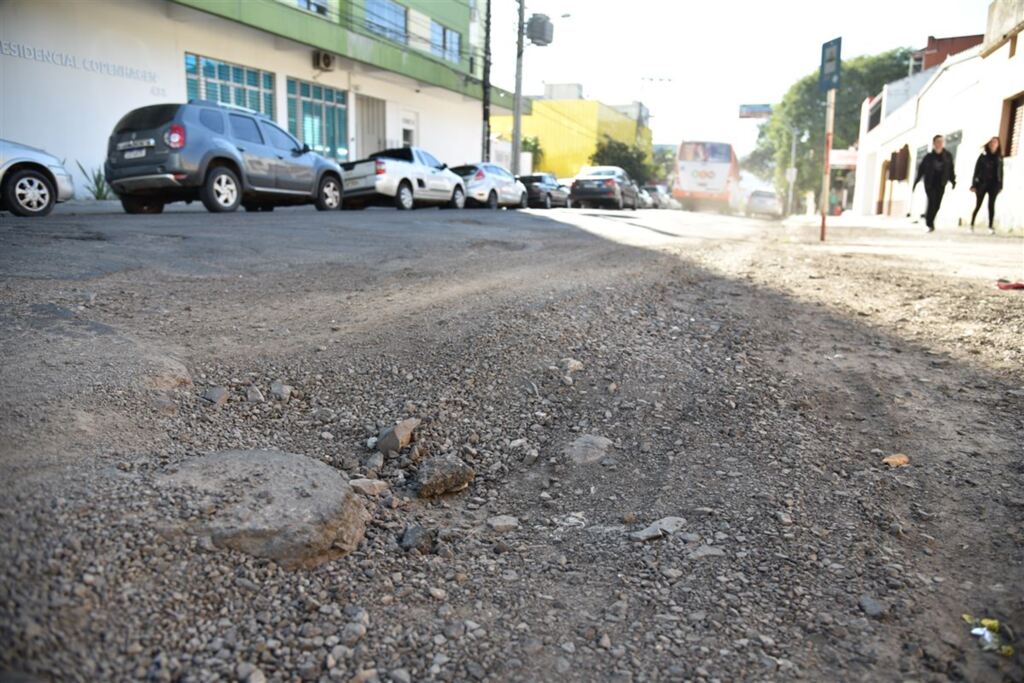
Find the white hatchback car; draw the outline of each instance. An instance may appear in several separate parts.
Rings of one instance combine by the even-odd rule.
[[[42,150],[6,140],[0,139],[0,207],[22,217],[40,217],[49,214],[56,203],[67,201],[75,196],[72,178],[59,159]]]
[[[451,171],[462,177],[466,184],[467,201],[474,205],[495,209],[503,206],[511,208],[528,208],[528,191],[524,184],[518,180],[507,170],[501,166],[490,162],[481,162],[452,168]]]

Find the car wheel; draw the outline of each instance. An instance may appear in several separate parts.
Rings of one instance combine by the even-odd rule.
[[[574,208],[574,206],[571,199],[567,197],[566,201],[565,206],[566,209],[570,209]]]
[[[526,193],[522,193],[517,208],[522,209],[526,209],[529,205],[528,200],[528,196]]]
[[[316,208],[321,211],[338,210],[342,204],[342,187],[340,181],[336,178],[332,176],[325,176],[321,181],[318,189],[315,204]]]
[[[249,202],[242,202],[243,209],[247,212],[257,212],[261,211],[263,207],[261,205]]]
[[[625,204],[624,197],[620,195],[615,206],[616,210],[624,210],[625,206]]]
[[[487,198],[486,204],[486,208],[493,210],[499,209],[498,197],[496,192],[492,190],[489,194]]]
[[[139,197],[123,196],[120,199],[124,211],[129,214],[159,214],[163,212],[164,207],[164,203],[150,198]]]
[[[636,197],[634,197],[634,200],[631,206],[631,210],[636,211],[638,208],[639,199]]]
[[[231,212],[236,210],[241,202],[241,187],[238,177],[230,168],[219,166],[210,170],[200,191],[200,197],[207,210],[212,213]]]
[[[453,191],[452,196],[447,205],[448,208],[455,209],[464,209],[466,200],[465,197],[465,192],[461,186],[456,186]]]
[[[552,207],[552,201],[551,196],[552,195],[548,194],[545,197],[544,204],[544,208],[547,209],[551,209]]]
[[[406,181],[402,181],[398,188],[395,199],[396,209],[405,211],[413,209],[415,201],[411,185]]]
[[[47,177],[41,172],[30,169],[24,169],[13,174],[6,183],[4,189],[4,203],[9,210],[16,215],[26,217],[40,217],[48,215],[52,210],[56,202],[56,196],[53,185]]]

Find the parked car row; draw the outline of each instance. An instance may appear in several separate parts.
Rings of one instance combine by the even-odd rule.
[[[450,168],[424,149],[416,147],[389,149],[371,154],[367,159],[340,164],[311,150],[265,115],[248,109],[205,100],[193,100],[185,104],[156,104],[132,110],[117,122],[108,141],[103,175],[127,214],[160,214],[168,203],[200,201],[209,212],[270,211],[281,205],[312,204],[319,210],[360,209],[372,205],[392,205],[403,211],[421,206],[506,208],[603,207],[620,209],[661,208],[670,205],[666,194],[656,186],[639,187],[622,168],[615,166],[585,167],[569,186],[548,172],[517,177],[497,163],[481,162]],[[74,194],[71,176],[59,160],[43,151],[0,140],[0,207],[22,216],[43,216]]]

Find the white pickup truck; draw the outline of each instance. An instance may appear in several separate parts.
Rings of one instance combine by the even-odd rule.
[[[438,205],[460,209],[464,207],[466,195],[464,180],[423,149],[411,147],[380,151],[371,155],[367,159],[342,164],[342,175],[344,191],[344,205],[348,208],[363,208],[370,204],[393,204],[400,210],[410,210],[419,205]]]

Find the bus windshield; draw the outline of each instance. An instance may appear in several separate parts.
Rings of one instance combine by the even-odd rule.
[[[680,146],[679,157],[679,161],[699,161],[719,163],[731,163],[730,145],[725,143],[703,142],[685,142]]]

